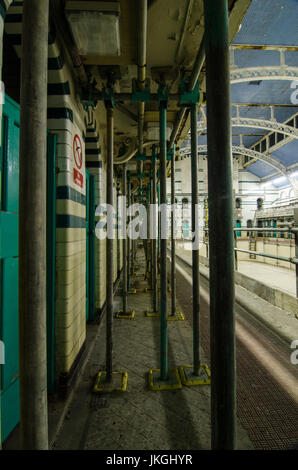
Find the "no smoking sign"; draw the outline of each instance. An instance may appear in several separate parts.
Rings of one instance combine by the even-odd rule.
[[[80,136],[76,134],[74,137],[73,144],[73,156],[76,167],[74,167],[73,175],[74,183],[80,187],[83,188],[83,184],[84,180],[83,175],[79,170],[81,169],[83,161],[83,150],[81,141]]]

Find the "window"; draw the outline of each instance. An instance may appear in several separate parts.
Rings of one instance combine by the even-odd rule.
[[[262,198],[258,198],[257,201],[257,210],[261,210],[263,207],[263,200]]]
[[[236,198],[236,209],[240,209],[241,207],[241,198]]]

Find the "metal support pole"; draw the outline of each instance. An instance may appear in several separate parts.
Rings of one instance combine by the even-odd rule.
[[[153,312],[158,312],[158,299],[157,276],[157,270],[158,256],[157,251],[158,245],[158,241],[156,238],[156,228],[158,232],[158,222],[157,217],[158,215],[155,210],[154,217],[154,227],[153,250]],[[157,184],[156,165],[156,154],[154,146],[152,152],[152,156],[153,160],[152,167],[153,176],[152,185],[153,200],[153,204],[156,204],[156,188]]]
[[[295,241],[295,257],[297,260],[298,256],[298,233],[297,231],[294,233]],[[296,207],[294,210],[294,221],[295,227],[297,230],[298,225],[298,210]],[[295,267],[296,275],[296,298],[298,298],[298,265],[297,263]]]
[[[158,262],[160,263],[160,237],[161,219],[161,215],[159,211],[158,214]],[[160,182],[157,186],[158,200],[158,208],[160,208]]]
[[[168,376],[168,342],[167,319],[167,240],[164,234],[160,233],[165,237],[160,237],[160,361],[161,367],[160,365],[161,380],[167,380]],[[167,110],[165,102],[161,101],[160,104],[160,204],[166,204],[167,200],[166,191],[166,163],[167,153],[166,130],[166,118]],[[165,224],[166,220],[161,220],[161,224]],[[162,232],[161,227],[160,230]]]
[[[122,289],[123,297],[123,313],[124,315],[127,311],[127,241],[125,237],[123,240],[123,291]],[[123,166],[122,182],[123,188],[123,196],[125,196],[126,198],[127,180],[127,167],[125,163]],[[127,223],[126,217],[125,220],[121,222],[123,223],[125,227],[125,234],[126,232],[126,221]]]
[[[295,233],[295,258],[298,258],[298,233]],[[298,298],[298,264],[296,264],[296,295],[297,300]]]
[[[33,0],[24,2],[23,15],[21,81],[20,153],[19,200],[19,347],[20,369],[20,429],[21,449],[26,450],[48,450],[47,376],[46,337],[46,177],[47,103],[47,76],[49,0]]]
[[[107,238],[106,265],[107,274],[106,295],[106,303],[107,307],[106,314],[106,366],[107,376],[106,374],[107,381],[112,381],[112,358],[113,342],[112,333],[113,311],[113,250],[114,240],[108,236]],[[106,174],[107,182],[107,204],[113,207],[113,155],[114,137],[113,133],[114,119],[113,110],[111,107],[107,107],[106,111],[107,121],[107,176]]]
[[[198,240],[195,239],[197,235],[198,213],[198,141],[197,122],[198,108],[197,104],[192,104],[191,107],[191,175],[192,197],[191,202],[192,224],[192,235],[193,239],[192,254],[193,300],[193,353],[194,375],[199,376],[200,366],[200,305],[199,280],[199,253]]]
[[[152,235],[155,225],[154,227],[154,223],[152,220],[152,227],[150,235],[150,246],[151,252],[150,257],[151,255],[151,268],[150,287],[153,292],[154,286],[154,276],[153,272],[154,268],[153,266],[154,260],[154,255],[153,251],[154,249],[153,247],[154,241],[152,237]],[[149,207],[153,207],[153,204],[155,204],[155,197],[153,191],[153,179],[151,176],[150,187],[150,202],[151,206]],[[152,165],[151,167],[151,175],[152,173]]]
[[[134,273],[134,258],[135,242],[136,242],[133,238],[131,242],[132,243],[131,252],[131,270],[132,276]],[[134,204],[134,198],[132,193],[131,198],[131,204]]]
[[[176,271],[175,240],[175,221],[176,217],[175,196],[175,144],[173,144],[173,150],[171,162],[171,203],[172,207],[171,216],[171,292],[172,296],[171,309],[171,315],[175,317],[176,311]]]
[[[118,184],[117,186],[117,276],[119,276],[121,270],[120,267],[120,246],[119,229],[119,203],[120,189]]]
[[[234,245],[235,249],[234,253],[235,253],[234,257],[235,261],[235,270],[238,271],[238,256],[236,248],[237,250],[237,232],[234,231]]]
[[[131,249],[130,238],[131,237],[127,236],[127,291],[130,291],[130,280],[131,282],[130,273],[130,253]],[[131,187],[130,174],[128,171],[128,189],[127,193],[128,197],[127,196],[128,202],[128,207],[130,206],[131,202]],[[130,220],[130,215],[128,218],[128,224]]]
[[[229,47],[228,22],[228,0],[204,0],[207,103],[208,141],[208,171],[210,271],[211,365],[212,379],[211,398],[212,449],[234,449],[236,444],[236,376],[235,353],[234,270],[233,213],[231,135],[230,100]],[[224,227],[221,220],[225,221]]]

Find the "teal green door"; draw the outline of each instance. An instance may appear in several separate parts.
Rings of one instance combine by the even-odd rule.
[[[0,260],[1,266],[0,279],[1,293],[0,316],[0,333],[5,349],[5,364],[1,366],[1,438],[3,442],[19,421],[20,406],[19,401],[19,368],[18,345],[18,224],[19,190],[19,105],[6,96],[3,108],[2,129],[1,163],[0,162],[1,176],[0,239]]]
[[[0,157],[1,184],[0,195],[0,321],[0,339],[5,345],[5,364],[1,366],[1,400],[0,404],[1,420],[1,441],[5,440],[19,422],[20,413],[19,398],[19,357],[18,324],[18,218],[19,196],[19,119],[20,114],[19,105],[6,95],[3,108],[2,131],[2,143]],[[55,135],[48,135],[47,176],[47,354],[48,390],[51,394],[54,390],[54,329],[55,307],[55,255],[56,181],[56,139]]]
[[[90,321],[94,320],[95,314],[95,191],[94,178],[86,169],[86,320]]]

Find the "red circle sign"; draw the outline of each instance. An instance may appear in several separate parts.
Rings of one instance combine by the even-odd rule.
[[[79,135],[76,134],[74,137],[73,144],[73,150],[74,160],[76,165],[78,169],[81,169],[82,165],[83,155],[82,150],[82,146],[81,141]]]

